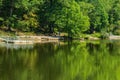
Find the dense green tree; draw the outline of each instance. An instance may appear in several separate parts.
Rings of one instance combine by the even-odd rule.
[[[49,31],[51,32],[52,29],[53,31],[55,27],[58,31],[63,32],[69,33],[67,34],[70,36],[72,36],[76,34],[76,35],[87,30],[89,27],[89,19],[86,15],[85,17],[80,10],[80,6],[76,2],[72,0],[72,2],[65,2],[57,1],[53,3],[55,4],[51,5],[50,4],[52,3],[48,3],[47,5],[49,4],[49,6],[47,8],[45,7],[47,9],[43,9],[45,10],[44,18],[46,18],[45,21],[50,29]],[[58,6],[59,5],[61,6]],[[49,8],[50,7],[52,8]]]
[[[118,0],[116,0],[113,6],[110,11],[110,23],[113,24],[117,22],[119,19],[120,21],[120,13],[119,15],[120,11],[120,1]]]
[[[22,30],[25,31],[31,31],[35,30],[35,27],[36,29],[39,25],[38,21],[37,12],[39,10],[38,6],[39,8],[39,6],[42,2],[42,0],[30,0],[32,1],[26,0],[20,0],[20,2],[19,0],[17,4],[16,2],[16,9],[17,7],[16,13],[16,15],[19,9],[21,12],[20,14],[19,12],[18,19],[18,23],[17,28]]]
[[[95,5],[95,8],[91,14],[90,15],[91,23],[90,21],[91,25],[90,29],[92,30],[90,30],[91,32],[96,31],[100,32],[104,30],[106,31],[107,29],[106,28],[108,27],[109,23],[108,19],[109,19],[108,13],[106,9],[105,5],[107,5],[107,3],[103,3],[103,1],[102,0],[98,0],[93,3],[94,5],[95,3],[94,7]]]
[[[13,29],[17,29],[23,31],[36,31],[42,33],[55,33],[62,32],[66,33],[70,36],[78,36],[78,34],[89,32],[90,33],[98,32],[105,31],[103,32],[114,31],[112,30],[116,28],[116,26],[118,27],[120,16],[120,5],[119,7],[120,1],[118,0],[105,0],[107,1],[101,0],[56,0],[58,1],[54,0],[0,0],[0,26],[5,26],[10,31]]]
[[[110,24],[109,29],[112,33],[113,31],[113,34],[120,34],[120,30],[119,32],[120,28],[120,23],[119,25],[120,21],[120,13],[119,15],[120,11],[120,5],[119,7],[120,1],[119,0],[115,0],[117,1],[114,1],[114,3],[112,7],[109,12],[109,22]]]
[[[26,0],[13,0],[15,1],[11,0],[12,1],[3,0],[3,4],[1,10],[2,10],[0,16],[4,18],[5,19],[4,24],[4,25],[8,27],[8,30],[11,30],[11,26],[12,27],[20,29],[21,27],[21,25],[24,30],[25,29],[29,26],[29,28],[30,28],[38,26],[38,22],[36,16],[37,16],[36,12],[37,13],[39,5],[42,3],[42,0],[30,0],[32,1]],[[26,25],[23,26],[23,25],[18,24],[22,21],[24,23],[21,23]],[[29,17],[29,20],[24,20],[26,19],[25,16]],[[3,10],[4,8],[4,12]],[[25,27],[24,29],[23,27],[24,27]]]

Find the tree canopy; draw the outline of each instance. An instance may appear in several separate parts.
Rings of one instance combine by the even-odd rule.
[[[9,31],[11,31],[11,29],[16,29],[22,31],[34,32],[45,33],[59,33],[57,32],[67,33],[69,37],[70,36],[78,36],[83,33],[91,33],[104,31],[106,32],[113,31],[116,29],[116,25],[118,28],[120,25],[118,25],[120,21],[120,1],[118,0],[105,0],[107,1],[101,0],[0,0],[0,24],[1,28],[4,27],[8,28]]]

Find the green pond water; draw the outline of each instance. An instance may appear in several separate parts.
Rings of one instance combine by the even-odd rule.
[[[48,43],[41,44],[27,45],[16,45],[10,44],[0,43],[0,80],[120,80],[120,41],[90,41],[86,42],[74,41],[72,42],[68,42]]]

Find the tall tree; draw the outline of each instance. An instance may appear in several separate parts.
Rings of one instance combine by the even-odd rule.
[[[49,4],[49,6],[46,7],[48,8],[44,7],[45,8],[44,10],[46,11],[42,12],[46,14],[43,15],[45,20],[44,22],[47,22],[47,24],[50,29],[51,32],[51,27],[52,27],[54,31],[55,26],[58,30],[58,31],[65,32],[67,32],[69,36],[72,36],[76,34],[76,35],[87,30],[89,27],[89,19],[86,15],[85,17],[80,10],[80,5],[79,7],[78,3],[73,0],[69,1],[65,0],[64,2],[60,1],[54,1],[54,4],[50,5],[52,3],[49,3],[47,5]]]

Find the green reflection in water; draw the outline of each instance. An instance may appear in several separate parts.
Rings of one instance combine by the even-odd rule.
[[[120,41],[100,41],[94,42],[68,42],[62,43],[64,42],[56,43],[37,44],[31,45],[26,45],[15,48],[14,45],[8,45],[9,47],[1,45],[0,46],[0,80],[120,80],[120,48],[119,50],[120,45]]]

